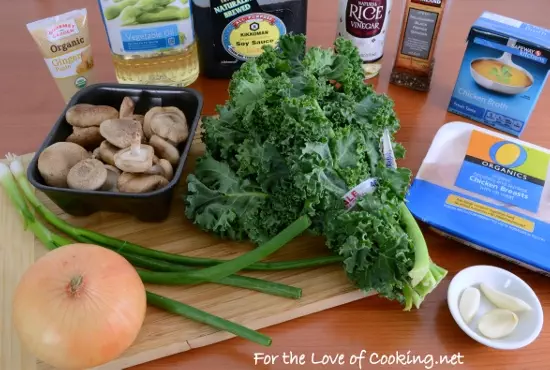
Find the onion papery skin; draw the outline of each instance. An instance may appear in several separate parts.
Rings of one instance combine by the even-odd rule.
[[[118,357],[135,341],[144,321],[147,306],[144,286],[135,268],[121,256],[110,250],[96,245],[76,243],[61,247],[47,253],[28,268],[21,278],[15,292],[13,303],[13,322],[22,343],[30,352],[40,360],[59,369],[78,370],[86,369],[104,364]]]

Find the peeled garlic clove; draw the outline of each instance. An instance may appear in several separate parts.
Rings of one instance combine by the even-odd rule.
[[[466,323],[469,323],[478,311],[480,304],[480,299],[481,295],[479,289],[472,287],[467,287],[463,292],[460,299],[459,304],[459,311],[462,317]]]
[[[483,293],[490,302],[499,308],[510,310],[515,312],[528,311],[532,309],[527,303],[522,300],[518,298],[501,292],[494,289],[483,283],[480,284],[480,288]]]
[[[488,338],[493,339],[503,338],[513,332],[517,325],[519,320],[517,315],[513,312],[509,310],[499,308],[490,311],[480,318],[478,325],[478,329],[481,333],[483,335]]]

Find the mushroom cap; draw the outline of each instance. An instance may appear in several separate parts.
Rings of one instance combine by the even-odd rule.
[[[171,164],[166,160],[164,159],[160,159],[156,164],[154,163],[152,167],[146,171],[145,170],[144,174],[155,175],[160,175],[164,177],[169,181],[171,181],[173,177],[173,168]]]
[[[172,145],[162,138],[154,134],[150,139],[149,143],[154,149],[156,154],[161,158],[165,159],[174,166],[178,163],[180,157],[177,148]]]
[[[155,164],[147,170],[143,172],[143,174],[152,175],[157,175],[164,176],[164,170],[159,164]]]
[[[65,115],[66,120],[71,126],[84,127],[99,126],[104,121],[110,119],[119,117],[119,113],[117,109],[106,105],[98,105],[86,104],[76,104],[68,109]]]
[[[139,144],[139,149],[136,153],[135,147],[123,149],[117,152],[114,157],[115,166],[124,172],[135,173],[143,173],[150,169],[153,165],[153,160],[154,150],[152,146],[143,144]]]
[[[117,187],[118,177],[120,176],[121,172],[119,169],[111,165],[106,164],[104,166],[107,171],[107,178],[105,182],[101,188],[101,190],[110,191],[118,191]]]
[[[91,159],[86,159],[79,162],[71,168],[67,176],[67,181],[69,188],[87,190],[97,190],[102,187],[107,179],[107,171],[103,163],[99,160],[89,158]]]
[[[89,152],[84,148],[77,144],[70,142],[57,142],[44,149],[39,156],[37,164],[38,165],[38,169],[46,184],[50,186],[67,188],[67,176],[71,168],[77,163],[84,159],[90,158]]]
[[[144,122],[144,115],[136,114],[134,114],[130,117],[133,119],[136,121],[138,121],[142,126]]]
[[[171,181],[174,175],[173,167],[169,161],[165,159],[160,159],[158,165],[162,168],[164,172],[163,176],[169,181]]]
[[[105,163],[114,166],[115,164],[114,160],[114,156],[120,149],[111,144],[106,140],[105,140],[103,141],[102,141],[99,147],[99,155],[101,160]]]
[[[66,141],[75,143],[89,150],[93,149],[98,147],[103,140],[103,138],[100,133],[99,127],[95,126],[87,127],[83,128],[74,126],[73,129],[73,133],[67,137]]]
[[[100,130],[101,135],[110,143],[115,146],[122,149],[129,147],[133,141],[133,137],[137,134],[143,137],[143,133],[142,126],[136,121],[130,118],[125,118],[123,119],[110,119],[101,123]]]
[[[111,165],[105,164],[104,166],[107,170],[108,171],[115,173],[118,175],[119,175],[123,172],[121,170],[116,167]]]
[[[176,145],[186,140],[189,135],[186,117],[182,111],[176,107],[155,107],[151,109],[146,113],[144,121],[144,129],[145,131],[145,126],[150,127],[151,134],[149,137],[155,134],[175,145]]]
[[[124,97],[122,102],[120,108],[119,118],[131,118],[134,112],[135,107],[135,103],[132,99],[131,97],[127,96],[125,97]]]
[[[168,185],[168,181],[165,177],[158,175],[152,175],[140,174],[128,173],[124,172],[119,176],[117,185],[119,192],[132,193],[143,193],[159,189],[167,185]]]
[[[150,139],[153,134],[151,127],[151,110],[156,109],[154,108],[153,108],[147,112],[142,123],[142,128],[146,139]],[[149,113],[149,117],[148,115]]]
[[[97,147],[93,150],[92,154],[92,158],[101,160],[100,149],[101,148]]]

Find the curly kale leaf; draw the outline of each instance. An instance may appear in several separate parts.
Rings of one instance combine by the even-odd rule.
[[[408,283],[407,273],[413,266],[414,256],[407,233],[400,227],[398,214],[394,205],[381,203],[373,193],[361,199],[351,212],[341,211],[333,216],[327,226],[325,233],[328,247],[335,253],[344,257],[344,266],[349,279],[362,289],[366,291],[376,290],[382,296],[405,303],[403,289]],[[377,207],[373,207],[376,203]]]
[[[247,221],[256,214],[265,202],[268,195],[262,192],[260,188],[249,181],[237,177],[225,163],[220,162],[209,156],[204,156],[197,161],[194,174],[190,174],[187,179],[188,185],[188,192],[184,199],[186,204],[185,212],[187,217],[193,220],[195,224],[205,230],[213,232],[220,236],[238,240],[248,238],[246,227]]]
[[[257,141],[249,139],[245,139],[243,143],[238,149],[238,153],[236,156],[238,163],[237,175],[244,177],[250,177],[261,187],[262,191],[268,192],[272,191],[274,186],[280,181],[286,178],[289,174],[289,169],[284,160],[273,144],[267,141],[261,144]]]

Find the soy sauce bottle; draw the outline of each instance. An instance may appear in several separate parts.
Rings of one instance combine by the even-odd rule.
[[[306,35],[307,11],[308,0],[192,0],[192,9],[195,33],[198,42],[200,71],[204,76],[212,78],[231,78],[232,74],[246,61],[261,55],[263,45],[271,45],[277,47],[279,39],[282,35],[290,33]]]

